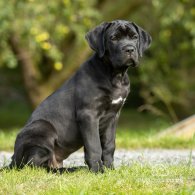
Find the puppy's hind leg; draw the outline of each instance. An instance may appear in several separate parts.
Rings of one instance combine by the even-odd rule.
[[[30,166],[41,167],[48,167],[50,166],[50,162],[52,158],[52,152],[45,148],[43,148],[38,146],[34,146],[30,148],[24,153],[24,156],[26,156],[26,160],[25,164]]]
[[[10,165],[3,167],[2,169],[6,170],[15,168],[17,169],[21,169],[25,166],[42,167],[48,167],[51,159],[51,153],[48,149],[42,148],[38,146],[33,146],[26,148],[24,152],[20,151],[12,156],[12,160],[10,164]]]

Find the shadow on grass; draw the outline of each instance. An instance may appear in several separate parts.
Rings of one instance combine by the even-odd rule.
[[[77,171],[84,170],[89,170],[87,166],[82,166],[66,167],[57,168],[41,167],[36,167],[28,166],[29,168],[36,169],[43,169],[47,171],[49,173],[58,174],[69,173],[73,173]],[[14,167],[12,169],[9,165],[1,168],[0,167],[0,172],[5,171],[10,171],[15,170],[19,171],[23,169],[22,168],[18,168]]]

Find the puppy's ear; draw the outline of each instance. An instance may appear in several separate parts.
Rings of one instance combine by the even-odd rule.
[[[85,37],[88,42],[88,43],[91,48],[92,49],[96,52],[97,52],[100,58],[102,58],[104,56],[105,50],[105,33],[107,29],[110,25],[110,23],[106,22],[104,22],[87,33]]]
[[[140,27],[134,23],[132,21],[132,24],[135,28],[139,36],[139,42],[138,49],[140,57],[142,57],[144,52],[150,45],[152,41],[152,39],[150,35],[144,30]]]

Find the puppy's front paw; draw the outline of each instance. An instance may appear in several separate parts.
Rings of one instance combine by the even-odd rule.
[[[97,161],[93,160],[95,161],[91,161],[87,163],[89,167],[90,171],[94,172],[95,173],[103,173],[104,171],[103,164],[101,160]]]
[[[109,161],[103,161],[103,164],[106,168],[114,170],[114,166],[113,162]]]

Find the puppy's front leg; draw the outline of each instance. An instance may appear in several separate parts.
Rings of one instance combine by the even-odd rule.
[[[84,145],[85,159],[86,162],[89,167],[90,170],[94,172],[103,172],[103,165],[101,160],[102,150],[100,141],[99,130],[99,122],[97,118],[95,113],[89,110],[82,110],[77,113],[77,118]]]
[[[115,145],[115,141],[116,127],[118,119],[116,118],[112,118],[108,124],[107,128],[104,130],[102,135],[101,136],[102,155],[103,166],[104,165],[105,167],[113,169],[114,167],[113,162],[114,160],[113,155],[114,157]]]

